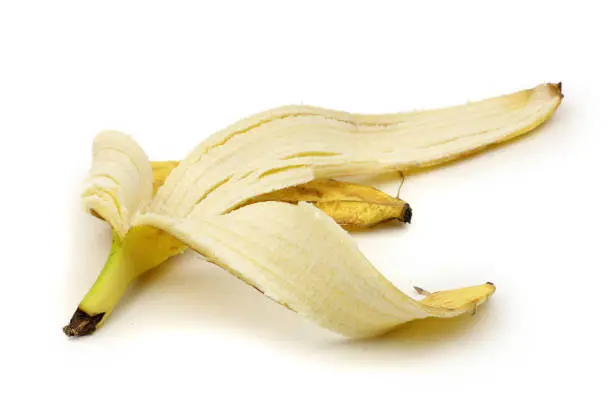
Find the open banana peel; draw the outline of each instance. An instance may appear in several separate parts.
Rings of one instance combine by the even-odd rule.
[[[142,149],[130,137],[118,132],[103,132],[94,139],[92,168],[81,198],[87,210],[112,225],[113,243],[107,263],[64,330],[69,337],[91,334],[107,319],[128,285],[145,272],[189,248],[197,252],[282,305],[332,331],[351,337],[373,337],[411,320],[432,317],[448,318],[472,311],[496,291],[492,283],[433,293],[417,290],[426,297],[418,301],[401,292],[369,263],[346,230],[368,228],[392,219],[409,223],[413,212],[407,203],[370,187],[333,180],[338,177],[417,169],[451,161],[529,132],[547,120],[562,102],[561,84],[543,84],[534,88],[465,105],[435,110],[382,115],[358,115],[307,106],[286,106],[250,116],[209,137],[180,162],[150,162]]]

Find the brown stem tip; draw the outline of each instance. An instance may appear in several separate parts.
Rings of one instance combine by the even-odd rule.
[[[422,296],[428,296],[432,294],[432,293],[420,287],[416,286],[414,286],[414,288],[417,293],[418,294]]]
[[[402,221],[405,223],[410,223],[412,218],[412,209],[408,203],[407,202],[404,206],[402,213]]]
[[[553,96],[558,96],[563,99],[564,95],[562,92],[562,84],[563,83],[560,82],[556,83],[548,83],[548,88]]]
[[[79,308],[77,308],[68,325],[63,328],[63,332],[69,337],[79,337],[87,335],[92,334],[96,329],[97,324],[101,321],[104,316],[104,313],[101,313],[91,316]]]

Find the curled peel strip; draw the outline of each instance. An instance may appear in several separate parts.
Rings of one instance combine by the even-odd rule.
[[[161,188],[151,204],[154,212],[180,216],[220,214],[233,210],[253,197],[317,179],[423,168],[456,159],[524,134],[546,121],[555,111],[562,99],[560,85],[544,84],[534,88],[469,104],[442,109],[385,115],[358,115],[306,106],[287,106],[255,115],[226,128],[206,140],[192,151],[169,176],[165,185]]]
[[[199,220],[173,218],[151,214],[139,218],[138,222],[159,228],[176,237],[207,258],[256,288],[275,301],[333,331],[349,337],[368,337],[386,332],[399,325],[412,320],[429,317],[452,317],[471,311],[493,294],[495,287],[490,283],[478,286],[433,294],[419,302],[398,289],[375,269],[357,248],[353,239],[327,215],[309,203],[294,205],[276,202],[266,202],[246,206],[227,215],[213,216]]]
[[[94,140],[92,165],[87,183],[82,194],[83,206],[89,211],[109,222],[115,232],[121,237],[125,236],[131,227],[133,217],[138,213],[146,210],[152,199],[153,193],[153,173],[147,156],[143,149],[129,136],[120,132],[112,131],[106,131],[99,134]]]

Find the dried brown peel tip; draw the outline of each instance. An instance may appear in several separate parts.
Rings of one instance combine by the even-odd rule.
[[[551,90],[551,94],[554,95],[558,96],[563,99],[564,95],[562,92],[562,82],[555,83],[557,84],[549,83],[547,84],[550,90]]]
[[[91,334],[95,331],[97,326],[105,315],[105,313],[101,313],[91,316],[79,308],[77,308],[68,325],[63,328],[63,332],[69,337],[79,337]]]
[[[424,296],[428,296],[432,293],[420,287],[416,286],[414,286],[414,290],[418,293],[417,294]]]
[[[401,221],[405,223],[411,223],[412,215],[413,214],[412,209],[408,203],[406,203],[404,207],[402,212],[402,216]]]

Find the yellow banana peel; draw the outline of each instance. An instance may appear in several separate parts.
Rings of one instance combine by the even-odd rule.
[[[335,332],[351,337],[373,337],[411,320],[432,317],[448,318],[472,311],[496,290],[491,283],[429,294],[421,301],[407,296],[381,275],[359,251],[349,234],[337,224],[370,225],[377,220],[398,218],[401,203],[381,192],[364,187],[331,181],[336,177],[421,168],[460,158],[526,133],[548,120],[562,101],[561,84],[543,84],[531,89],[464,105],[436,110],[384,115],[358,115],[306,106],[287,106],[251,116],[209,137],[176,166],[151,164],[144,152],[130,137],[118,132],[102,132],[94,141],[92,170],[82,196],[85,208],[107,221],[114,230],[114,244],[106,266],[64,330],[69,337],[90,334],[106,319],[128,284],[144,272],[189,247],[286,307]]]

